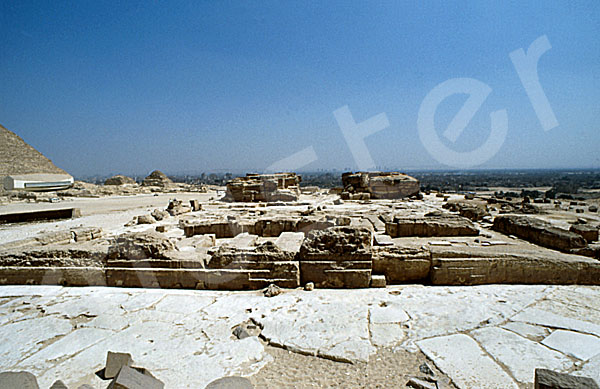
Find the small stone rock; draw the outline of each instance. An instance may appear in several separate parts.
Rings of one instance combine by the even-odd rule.
[[[386,286],[386,280],[385,275],[372,275],[371,278],[371,287],[376,288],[385,288]]]
[[[107,356],[105,370],[104,374],[105,378],[111,378],[115,377],[123,366],[131,366],[132,362],[133,362],[131,354],[127,353],[114,352],[108,351]]]
[[[156,226],[155,230],[158,232],[164,233],[165,232],[169,229],[169,226],[165,225],[159,225],[161,226]]]
[[[202,209],[201,205],[198,200],[194,199],[195,200],[190,200],[190,205],[193,212],[198,211]]]
[[[204,389],[255,389],[251,382],[247,378],[235,376],[231,376],[229,377],[223,377],[213,381],[208,384]]]
[[[578,208],[574,211],[577,213],[584,213],[584,209],[580,208]]]
[[[598,207],[594,205],[590,206],[589,206],[588,210],[590,211],[588,212],[598,212]]]
[[[57,380],[57,381],[53,383],[53,385],[49,388],[52,389],[69,389],[67,385],[62,381],[61,380]]]
[[[310,291],[314,290],[314,284],[313,282],[310,282],[306,283],[306,284],[304,288],[305,291]]]
[[[433,370],[430,367],[427,363],[424,363],[419,366],[420,373],[421,372],[427,375],[433,376],[434,374]]]
[[[600,388],[593,378],[575,376],[556,372],[551,370],[538,368],[539,369],[535,369],[535,374],[534,389],[598,389]]]
[[[418,389],[437,389],[437,386],[435,382],[430,382],[426,380],[419,378],[413,377],[411,378],[410,378],[406,385],[413,388]]]
[[[35,376],[29,372],[23,371],[17,372],[4,372],[0,373],[0,388],[5,389],[3,388],[10,389],[16,388],[23,389],[39,389],[39,387]]]
[[[248,337],[255,336],[259,336],[262,330],[260,326],[255,322],[251,319],[250,319],[234,327],[233,331],[233,335],[240,340]]]
[[[155,219],[150,215],[142,215],[137,217],[137,224],[151,224],[155,223]]]
[[[151,216],[157,221],[161,221],[170,216],[168,212],[160,209],[156,209],[152,211]]]
[[[274,284],[270,284],[263,292],[266,298],[267,297],[273,297],[278,295],[282,293],[281,288],[280,288]]]

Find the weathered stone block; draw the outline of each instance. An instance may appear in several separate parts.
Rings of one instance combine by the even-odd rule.
[[[388,283],[394,283],[424,280],[428,278],[431,265],[431,260],[429,252],[423,248],[401,247],[381,247],[379,248],[374,248],[373,255],[373,271],[379,274],[384,274]]]
[[[114,389],[164,389],[164,383],[157,379],[151,376],[143,374],[128,366],[123,366],[118,374],[110,384],[109,388]]]
[[[546,247],[563,251],[585,247],[587,244],[584,238],[578,234],[552,226],[551,224],[545,221],[531,217],[511,215],[501,215],[494,218],[493,230],[504,233],[508,235],[514,235],[531,242]]]
[[[445,236],[472,236],[480,234],[478,230],[471,221],[463,217],[457,216],[432,216],[428,217],[414,218],[395,217],[392,223],[386,223],[386,233],[392,237],[422,236],[422,237]]]
[[[133,362],[132,356],[128,353],[114,352],[108,351],[107,356],[105,369],[104,374],[104,378],[114,378],[119,372],[123,366],[131,366]]]
[[[598,389],[599,385],[592,378],[576,376],[557,372],[551,370],[538,368],[539,369],[535,369],[535,374],[534,389]]]

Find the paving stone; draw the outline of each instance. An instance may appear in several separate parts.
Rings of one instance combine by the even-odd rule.
[[[600,355],[595,357],[594,357],[589,360],[583,364],[582,368],[578,371],[573,372],[572,374],[579,376],[585,377],[589,377],[595,380],[600,385]]]
[[[145,375],[128,366],[123,366],[119,372],[119,373],[110,384],[109,388],[114,389],[164,389],[164,383],[159,380],[148,375]]]
[[[549,347],[582,360],[587,360],[599,354],[600,354],[600,338],[595,336],[571,331],[561,330],[556,330],[549,336],[543,340],[543,344]]]
[[[509,330],[527,338],[541,341],[544,338],[549,334],[549,330],[543,327],[529,324],[521,322],[516,322],[510,321],[501,326],[503,328]]]
[[[399,324],[393,323],[387,323],[383,324],[370,324],[371,343],[375,346],[382,347],[389,347],[394,346],[401,342],[406,336],[404,331]]]
[[[502,388],[507,389],[511,388],[518,389],[517,385],[507,373],[488,356],[484,352],[472,338],[463,334],[456,334],[447,336],[432,338],[418,341],[417,344],[421,349],[436,365],[441,371],[448,375],[459,388],[466,388],[493,389]]]
[[[258,239],[258,235],[254,235],[246,233],[242,233],[237,235],[229,241],[228,245],[235,248],[240,249],[244,249],[251,248],[255,246]]]
[[[133,360],[131,354],[127,353],[122,353],[109,351],[107,354],[106,363],[104,374],[104,378],[111,378],[115,377],[123,366],[132,366]]]
[[[213,381],[208,384],[205,389],[255,389],[251,382],[247,378],[234,376],[228,377],[223,377]]]
[[[597,383],[593,379],[589,378],[579,377],[567,374],[556,372],[546,369],[535,369],[535,378],[534,389],[598,389],[599,387]]]
[[[0,389],[39,389],[39,387],[35,376],[29,372],[23,371],[16,371],[14,372],[4,372],[0,373]]]
[[[384,306],[379,306],[370,308],[370,321],[372,324],[393,323],[400,323],[409,320],[409,317],[405,311],[396,303],[384,303]]]
[[[73,355],[83,350],[107,337],[114,335],[113,331],[93,328],[80,328],[72,332],[34,354],[19,363],[19,365],[26,367],[39,374],[44,371],[43,367],[50,361]]]
[[[581,320],[568,317],[544,310],[533,308],[528,308],[511,318],[514,321],[519,321],[551,327],[571,330],[579,332],[593,334],[600,337],[600,325],[586,321]]]
[[[543,346],[536,342],[532,341],[506,330],[495,327],[490,327],[473,331],[471,334],[492,357],[506,366],[516,380],[522,383],[533,383],[534,377],[533,371],[537,368],[546,368],[564,372],[573,367],[573,364],[569,358],[558,352]]]
[[[3,368],[7,368],[16,364],[21,360],[42,347],[42,343],[57,336],[65,335],[72,331],[72,326],[69,320],[58,318],[54,316],[46,316],[44,317],[30,319],[8,324],[2,326],[0,331],[3,335],[0,344],[0,358]]]

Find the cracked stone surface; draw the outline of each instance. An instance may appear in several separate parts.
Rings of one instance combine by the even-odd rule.
[[[214,379],[228,375],[251,376],[274,361],[265,344],[309,356],[359,364],[376,362],[372,358],[380,348],[413,352],[420,350],[459,388],[531,388],[535,366],[600,379],[600,306],[600,288],[583,286],[553,286],[489,285],[473,287],[437,287],[407,285],[365,290],[287,290],[275,297],[265,299],[259,291],[243,292],[110,288],[95,287],[75,288],[36,286],[0,286],[0,371],[28,370],[36,375],[41,387],[48,387],[59,378],[72,388],[86,383],[100,389],[107,386],[94,373],[104,367],[107,351],[131,353],[136,365],[146,367],[169,388],[203,387]],[[251,318],[262,327],[262,335],[238,339],[232,335],[232,328]]]

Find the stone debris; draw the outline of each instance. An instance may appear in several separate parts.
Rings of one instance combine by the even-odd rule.
[[[171,199],[173,200],[170,200],[167,208],[166,211],[169,215],[173,216],[177,216],[182,214],[187,213],[192,211],[192,207],[184,206],[182,201],[175,199]]]
[[[108,259],[115,259],[138,260],[152,258],[166,258],[166,252],[176,249],[174,244],[170,240],[159,233],[153,232],[137,232],[132,233],[127,233],[120,235],[114,239],[108,250]]]
[[[135,224],[152,224],[156,222],[156,219],[151,215],[139,215],[141,216],[137,216],[136,222],[138,222]]]
[[[598,389],[600,387],[596,381],[587,377],[581,377],[558,372],[546,369],[539,368],[535,370],[535,374],[534,389]]]
[[[396,172],[359,172],[355,173],[349,172],[342,174],[342,179],[345,195],[342,192],[342,198],[353,200],[384,199],[398,199],[413,196],[418,194],[420,190],[420,186],[418,180],[405,174]]]
[[[234,336],[238,339],[244,339],[248,337],[255,336],[259,336],[262,330],[259,324],[252,319],[249,319],[234,327],[232,332]]]
[[[39,389],[38,383],[36,377],[32,374],[28,372],[24,371],[20,371],[16,372],[0,372],[0,388],[5,389],[17,389],[15,388],[24,389]]]
[[[230,376],[228,377],[223,377],[213,381],[208,384],[204,389],[255,389],[251,382],[247,378],[235,376]]]
[[[104,378],[115,378],[123,366],[131,366],[133,362],[131,354],[127,353],[114,352],[108,351],[106,360],[106,364],[104,372]]]
[[[151,213],[151,216],[157,221],[161,221],[169,217],[171,215],[166,211],[158,209],[154,209]]]
[[[190,206],[192,211],[194,212],[202,210],[202,207],[199,201],[195,199],[191,200],[190,201]]]
[[[307,282],[304,287],[304,290],[307,291],[313,291],[315,287],[313,282]]]
[[[281,288],[273,284],[270,284],[263,292],[264,296],[267,297],[274,297],[280,295],[282,292]]]
[[[302,178],[294,173],[277,173],[275,174],[267,174],[263,175],[257,174],[248,174],[244,177],[238,177],[232,180],[227,183],[227,193],[223,200],[235,202],[274,202],[281,201],[286,202],[297,201],[300,194],[299,185]]]

